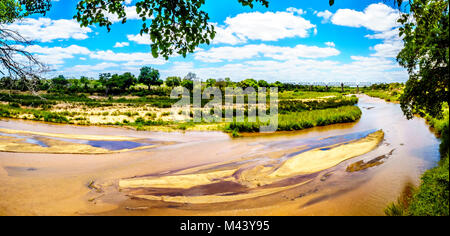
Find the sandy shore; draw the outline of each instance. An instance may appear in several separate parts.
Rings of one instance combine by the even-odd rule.
[[[309,181],[307,178],[302,179],[295,184],[289,184],[285,186],[279,183],[288,181],[291,178],[296,178],[321,171],[335,166],[344,161],[354,157],[362,155],[371,151],[377,147],[383,139],[384,135],[383,131],[379,130],[370,134],[363,138],[351,142],[329,147],[325,149],[321,148],[307,151],[292,157],[277,165],[268,165],[262,164],[249,167],[239,166],[218,169],[205,172],[187,174],[137,178],[127,179],[119,181],[119,187],[128,191],[130,195],[139,198],[150,200],[161,200],[166,202],[187,203],[197,204],[204,203],[214,203],[235,201],[240,200],[264,196],[296,187]],[[170,192],[170,188],[175,192],[191,192],[195,189],[203,189],[202,192],[208,191],[220,184],[224,186],[232,186],[229,192],[233,192],[239,189],[240,193],[227,195],[227,191],[217,191],[212,194],[204,194],[200,196],[181,194],[180,196],[165,195],[164,192]],[[151,193],[159,192],[155,195]]]
[[[37,135],[42,136],[61,138],[74,139],[93,140],[114,141],[130,141],[137,140],[137,138],[128,137],[124,136],[118,136],[96,135],[89,135],[75,134],[77,135],[72,134],[52,133],[39,132],[29,131],[21,131],[17,130],[0,128],[0,133],[15,134]]]
[[[51,138],[56,138],[95,141],[137,141],[140,139],[131,137],[119,136],[84,135],[63,134],[26,131],[22,131],[0,128],[0,151],[6,152],[29,153],[65,154],[106,154],[153,148],[158,145],[146,145],[134,148],[117,150],[109,150],[104,148],[96,147],[86,144],[72,142],[68,141],[53,139]],[[25,142],[29,137],[46,144],[46,147],[33,143]],[[20,137],[8,136],[2,136],[1,133],[6,134],[20,135]]]

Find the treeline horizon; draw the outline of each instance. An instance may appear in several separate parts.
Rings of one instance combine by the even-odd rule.
[[[133,93],[139,96],[154,95],[169,96],[171,88],[181,86],[186,88],[192,92],[195,80],[201,81],[203,87],[217,87],[223,89],[227,87],[240,87],[245,88],[252,87],[256,89],[259,87],[276,87],[281,91],[303,91],[328,92],[332,91],[337,92],[344,92],[344,89],[348,89],[357,85],[350,86],[340,82],[331,83],[317,82],[308,84],[302,83],[284,82],[276,81],[271,83],[264,80],[258,80],[251,78],[244,79],[240,81],[233,81],[228,77],[221,79],[210,78],[203,81],[197,77],[195,73],[189,72],[185,77],[173,76],[169,76],[161,80],[159,70],[146,66],[141,68],[140,73],[137,77],[129,71],[122,74],[100,73],[98,78],[82,76],[79,78],[67,78],[63,74],[50,79],[46,78],[34,78],[33,80],[19,79],[13,79],[7,76],[0,78],[0,88],[4,89],[24,91],[46,91],[54,93],[94,93],[103,94],[106,96],[128,94]],[[379,89],[383,90],[395,87],[402,87],[405,83],[395,82],[387,83],[379,82],[368,85],[361,85],[360,89]]]

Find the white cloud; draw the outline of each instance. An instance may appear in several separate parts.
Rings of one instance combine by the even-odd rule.
[[[384,57],[390,57],[395,58],[401,50],[403,47],[403,43],[400,41],[391,41],[393,42],[388,42],[380,44],[378,44],[371,48],[371,49],[376,51],[375,53],[371,54],[371,56]]]
[[[325,46],[326,45],[330,47],[335,47],[335,46],[334,42],[325,42]]]
[[[368,5],[369,6],[362,12],[349,9],[339,9],[333,16],[331,20],[333,24],[354,27],[364,27],[377,33],[364,36],[370,39],[380,39],[384,41],[380,44],[377,44],[369,49],[375,51],[371,56],[376,57],[388,57],[392,58],[397,56],[398,52],[403,48],[403,43],[398,34],[399,23],[396,21],[399,17],[399,11],[392,8],[382,3]]]
[[[127,20],[136,20],[141,19],[137,13],[136,8],[136,6],[126,6],[124,7],[125,11]],[[105,16],[113,23],[116,23],[121,21],[117,16],[117,15],[109,13],[110,12],[104,12]]]
[[[371,4],[362,12],[349,9],[340,9],[332,16],[331,20],[333,24],[344,26],[357,27],[364,27],[371,30],[376,31],[387,31],[393,28],[398,26],[397,19],[399,18],[399,14],[398,10],[396,10],[382,3],[376,4]]]
[[[93,31],[89,28],[81,28],[79,24],[74,20],[61,19],[59,20],[53,20],[49,18],[40,18],[36,19],[32,18],[26,18],[24,19],[13,23],[6,26],[6,28],[19,32],[21,35],[30,40],[34,40],[42,42],[51,42],[57,39],[76,39],[80,40],[88,38],[88,33]]]
[[[393,81],[405,81],[408,77],[407,72],[394,61],[382,58],[370,57],[359,57],[355,56],[350,63],[343,63],[335,61],[326,60],[324,61],[312,59],[294,59],[285,61],[265,60],[254,60],[236,63],[232,63],[219,66],[197,67],[192,63],[176,63],[171,67],[161,72],[163,76],[175,75],[179,76],[183,76],[189,72],[194,72],[201,78],[221,78],[230,77],[232,80],[237,81],[248,78],[261,79],[273,82],[275,81],[296,82],[315,82],[319,81],[328,82],[353,82],[382,81],[386,82]]]
[[[91,59],[96,59],[105,61],[126,62],[121,65],[129,66],[146,65],[160,65],[168,63],[166,60],[158,58],[154,58],[150,52],[146,53],[137,52],[135,53],[116,53],[111,50],[105,51],[99,51],[93,52],[89,55]]]
[[[333,15],[330,11],[326,10],[325,11],[317,12],[314,13],[319,17],[323,18],[322,23],[324,23],[328,22],[332,15]]]
[[[35,55],[42,61],[45,63],[53,66],[63,64],[65,59],[69,59],[74,58],[74,55],[88,55],[90,52],[88,48],[76,45],[72,45],[68,47],[42,47],[38,45],[32,45],[24,48],[24,50]]]
[[[131,41],[135,42],[139,44],[149,45],[153,43],[152,42],[149,35],[145,34],[142,35],[138,34],[134,35],[130,34],[131,35],[127,35],[128,40]]]
[[[287,12],[291,12],[296,13],[299,15],[306,14],[306,11],[302,10],[304,9],[299,9],[292,7],[290,7],[286,9]]]
[[[386,40],[387,39],[391,39],[398,38],[399,36],[399,29],[397,28],[394,29],[378,33],[371,35],[364,36],[370,39],[382,39]]]
[[[390,57],[395,58],[402,49],[404,46],[402,39],[399,36],[399,30],[400,29],[396,28],[391,30],[378,33],[371,35],[364,36],[370,39],[381,39],[384,41],[380,44],[377,44],[374,46],[370,48],[370,49],[375,51],[376,52],[370,55],[372,56],[383,57]]]
[[[96,72],[101,71],[99,72],[104,72],[104,70],[108,68],[120,66],[118,64],[114,63],[109,63],[104,62],[94,65],[76,65],[68,69],[67,71],[71,71],[71,73],[84,72]]]
[[[116,44],[112,47],[117,48],[125,47],[129,46],[129,43],[127,42],[116,42]]]
[[[218,33],[213,43],[219,43],[234,44],[247,42],[249,40],[274,41],[285,38],[301,37],[302,38],[308,37],[309,31],[317,27],[309,21],[300,16],[296,15],[292,12],[267,12],[263,13],[259,12],[253,12],[249,13],[243,13],[239,14],[234,17],[228,17],[225,21],[225,26],[216,26]]]
[[[247,40],[244,38],[240,38],[234,35],[234,32],[229,28],[224,28],[220,27],[216,24],[212,24],[215,26],[216,35],[213,41],[214,44],[218,44],[221,43],[234,45],[242,43],[245,43]]]
[[[286,60],[300,58],[320,58],[338,55],[340,52],[334,48],[330,47],[322,48],[315,46],[298,45],[294,47],[284,47],[261,44],[257,45],[253,44],[254,45],[247,45],[239,47],[217,47],[195,53],[195,59],[205,62],[217,62],[257,58],[262,57],[271,58],[277,60]]]

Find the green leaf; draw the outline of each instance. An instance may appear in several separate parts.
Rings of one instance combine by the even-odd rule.
[[[155,58],[159,57],[158,56],[158,50],[155,44],[152,44],[151,47],[152,56]]]

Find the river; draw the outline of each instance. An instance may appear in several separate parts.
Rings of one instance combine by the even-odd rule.
[[[65,125],[55,125],[28,121],[0,120],[0,128],[50,133],[122,136],[151,140],[165,144],[153,148],[129,152],[93,155],[83,154],[56,154],[0,152],[0,215],[7,215],[383,215],[386,205],[396,199],[408,185],[419,185],[422,172],[436,165],[439,160],[439,141],[422,118],[408,120],[404,117],[399,105],[361,95],[358,105],[363,113],[359,122],[320,127],[299,131],[262,135],[233,139],[221,132],[148,132],[106,127],[85,127]],[[286,180],[278,191],[246,198],[238,198],[234,201],[202,202],[197,203],[166,200],[150,200],[138,197],[143,195],[192,196],[211,195],[220,192],[230,196],[237,196],[246,190],[229,183],[211,185],[207,188],[196,187],[186,191],[164,189],[164,193],[151,189],[122,189],[120,180],[132,180],[138,177],[156,178],[160,177],[202,173],[233,168],[241,170],[258,167],[269,167],[284,161],[297,154],[315,148],[327,150],[330,145],[346,143],[380,129],[384,130],[384,139],[378,147],[368,153],[342,162],[335,166],[301,178],[305,182],[299,185],[299,180]],[[350,172],[346,170],[349,165],[362,160],[366,163],[375,159],[378,163],[364,170]]]

